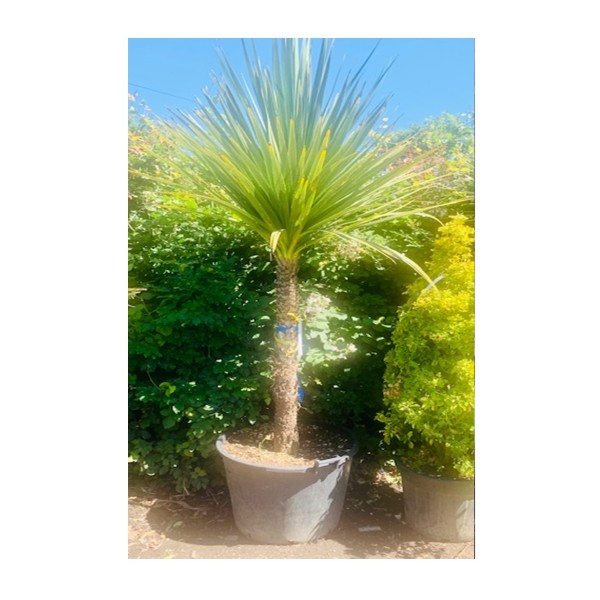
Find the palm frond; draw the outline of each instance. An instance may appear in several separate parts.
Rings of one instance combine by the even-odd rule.
[[[335,232],[334,235],[343,241],[357,243],[363,246],[369,250],[378,254],[382,255],[395,262],[401,262],[407,265],[411,268],[424,279],[426,280],[429,285],[435,287],[434,283],[429,276],[419,265],[404,254],[383,244],[357,236],[341,232]]]

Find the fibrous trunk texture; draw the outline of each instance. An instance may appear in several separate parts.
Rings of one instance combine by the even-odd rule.
[[[298,409],[298,336],[299,314],[299,291],[297,275],[298,266],[297,262],[279,260],[277,266],[276,295],[276,317],[274,367],[272,391],[272,395],[275,407],[274,430],[274,447],[275,451],[292,454],[296,451],[298,443],[297,415]]]

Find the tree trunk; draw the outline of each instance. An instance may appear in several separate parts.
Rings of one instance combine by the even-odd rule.
[[[274,450],[291,454],[296,452],[298,444],[297,416],[298,408],[298,365],[299,288],[297,276],[298,262],[278,260],[277,265],[276,294],[276,320],[274,365],[272,395],[275,407],[274,430]]]

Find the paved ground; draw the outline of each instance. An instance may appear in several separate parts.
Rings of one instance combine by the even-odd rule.
[[[257,544],[238,532],[233,521],[228,493],[225,488],[213,489],[186,496],[178,495],[167,487],[145,481],[131,481],[129,493],[129,558],[172,559],[221,559],[250,558],[254,559],[285,558],[372,559],[421,558],[474,559],[474,543],[440,543],[427,540],[409,528],[402,520],[402,495],[400,486],[382,471],[375,471],[364,463],[355,459],[348,488],[345,509],[337,529],[326,538],[312,543],[274,546]]]

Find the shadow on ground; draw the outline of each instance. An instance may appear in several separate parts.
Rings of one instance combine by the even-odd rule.
[[[129,490],[129,558],[333,558],[353,559],[415,558],[474,558],[474,543],[441,543],[426,539],[408,527],[402,520],[402,490],[367,458],[355,459],[351,473],[344,510],[338,527],[326,538],[309,543],[280,546],[261,545],[246,537],[235,528],[227,488],[215,488],[188,495],[177,494],[170,487],[148,479],[131,480]]]

